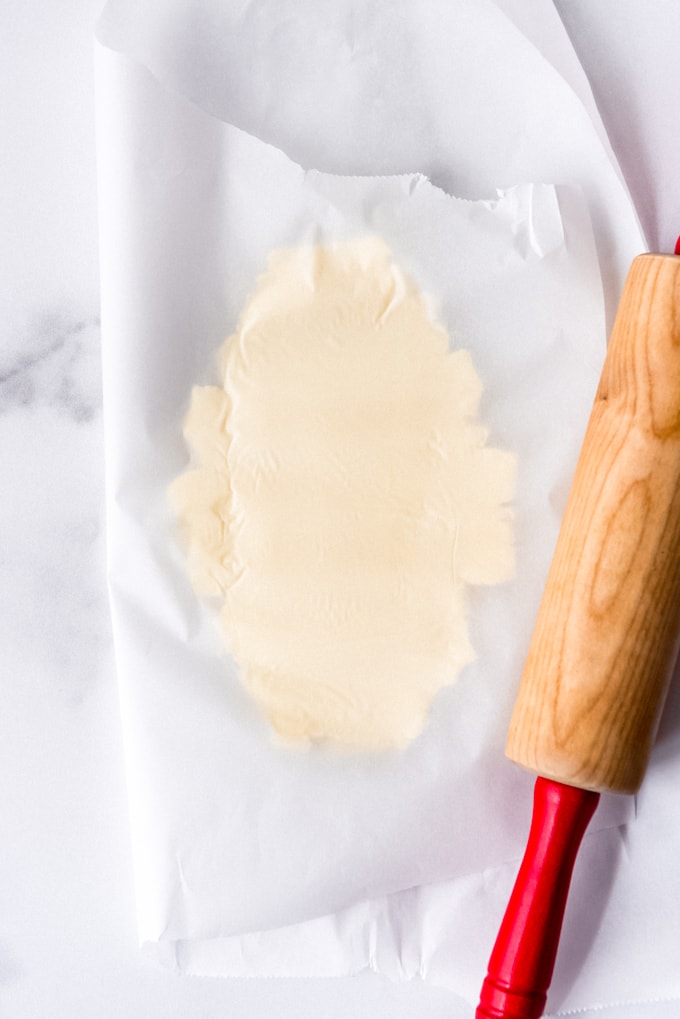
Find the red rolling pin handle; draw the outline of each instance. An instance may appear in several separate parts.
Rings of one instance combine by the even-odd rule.
[[[552,975],[574,862],[584,833],[600,798],[599,793],[539,777],[535,783],[533,816],[527,846],[492,954],[475,1019],[537,1019],[542,1016]]]

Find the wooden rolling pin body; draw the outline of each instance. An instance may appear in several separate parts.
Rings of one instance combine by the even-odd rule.
[[[644,775],[676,655],[680,615],[680,257],[643,254],[634,260],[625,286],[532,639],[509,732],[506,753],[513,760],[545,777],[587,789],[633,793]]]

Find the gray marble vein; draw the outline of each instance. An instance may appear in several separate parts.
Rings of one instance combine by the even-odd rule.
[[[0,645],[30,665],[34,690],[53,702],[76,708],[97,685],[102,657],[109,647],[110,635],[104,561],[103,460],[100,339],[98,318],[55,312],[40,314],[15,340],[15,349],[0,356],[0,462],[4,463],[5,491],[0,508]]]
[[[49,406],[77,422],[89,422],[98,412],[101,405],[101,366],[99,346],[99,322],[97,318],[83,319],[60,312],[48,312],[40,315],[26,331],[17,349],[0,361],[0,415],[15,407]]]

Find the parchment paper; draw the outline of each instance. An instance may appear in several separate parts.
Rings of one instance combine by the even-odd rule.
[[[101,26],[97,55],[110,582],[129,782],[141,941],[185,971],[237,975],[326,975],[372,967],[391,976],[420,976],[442,982],[473,1002],[527,832],[533,779],[503,760],[504,730],[604,352],[606,330],[601,278],[611,307],[629,260],[643,245],[631,206],[588,103],[587,91],[550,15],[544,33],[561,75],[539,53],[512,21],[493,3],[370,6],[204,3],[156,9],[109,4]],[[214,356],[272,247],[368,232],[382,235],[407,273],[431,295],[455,344],[470,348],[486,390],[481,411],[492,441],[518,453],[517,577],[500,590],[474,589],[473,638],[480,657],[436,702],[425,734],[405,752],[376,759],[281,751],[234,678],[209,614],[190,590],[165,492],[188,459],[180,428],[192,384],[215,381]],[[610,994],[607,975],[584,964],[582,937],[554,990],[567,1005],[588,1005]],[[598,813],[584,856],[618,860],[628,837],[612,826],[630,818],[630,802],[612,796]],[[591,925],[617,912],[607,881],[588,886]],[[572,75],[586,106],[564,80]],[[437,183],[476,201],[451,197]]]

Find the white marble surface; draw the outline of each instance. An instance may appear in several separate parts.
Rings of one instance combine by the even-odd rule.
[[[0,753],[0,1013],[15,1019],[105,1017],[330,1016],[458,1016],[457,1005],[445,992],[418,984],[390,984],[371,975],[344,981],[217,981],[183,978],[145,963],[137,949],[121,743],[105,583],[95,170],[91,42],[99,1],[36,0],[31,4],[4,0],[0,49],[2,91],[1,232],[0,455],[4,482],[0,510],[0,640],[3,695]],[[589,75],[652,247],[671,248],[680,229],[678,99],[680,95],[680,6],[667,2],[560,0],[559,6]],[[607,1009],[612,1019],[666,1019],[680,1014],[680,1004]]]

